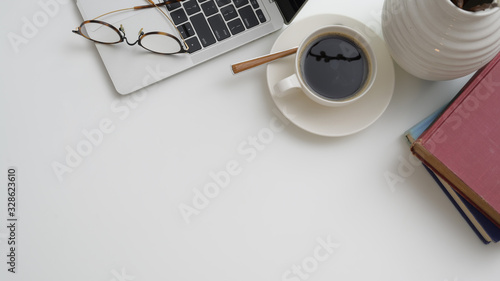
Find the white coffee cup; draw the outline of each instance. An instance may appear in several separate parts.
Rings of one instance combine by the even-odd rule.
[[[275,97],[283,97],[289,94],[291,89],[299,88],[312,100],[322,105],[334,107],[347,105],[363,97],[370,89],[376,77],[377,67],[374,52],[369,41],[361,32],[344,25],[331,25],[318,29],[304,39],[299,46],[295,60],[295,73],[276,84],[274,93]]]

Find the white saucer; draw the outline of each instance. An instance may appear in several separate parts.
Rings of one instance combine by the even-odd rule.
[[[288,26],[278,38],[272,48],[271,52],[276,52],[298,46],[303,39],[314,30],[327,25],[339,24],[351,27],[365,34],[371,42],[376,57],[378,70],[376,78],[370,91],[358,101],[352,104],[341,107],[333,108],[317,104],[310,99],[300,89],[292,89],[298,93],[291,93],[284,97],[274,97],[274,87],[278,82],[294,73],[294,62],[295,56],[290,56],[268,64],[267,69],[268,86],[275,104],[285,117],[297,126],[311,133],[323,136],[335,137],[349,135],[361,131],[373,123],[380,117],[387,107],[393,94],[395,81],[394,67],[392,59],[386,48],[384,41],[363,23],[349,17],[333,14],[322,14],[303,19]]]

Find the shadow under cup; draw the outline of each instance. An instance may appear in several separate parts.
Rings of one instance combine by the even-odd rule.
[[[367,39],[357,31],[347,26],[336,25],[324,27],[314,32],[304,40],[300,46],[296,59],[295,72],[295,77],[306,94],[315,101],[326,106],[342,106],[361,98],[370,88],[374,81],[376,66],[373,52]]]

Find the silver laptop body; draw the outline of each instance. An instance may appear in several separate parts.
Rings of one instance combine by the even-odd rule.
[[[202,48],[192,53],[171,55],[162,55],[151,53],[137,45],[129,46],[124,42],[112,45],[100,44],[95,44],[110,77],[118,93],[123,94],[128,94],[185,70],[282,28],[284,24],[288,24],[294,17],[307,0],[232,0],[186,0],[176,4],[181,7],[162,7],[179,26],[188,22],[193,30],[198,28],[197,23],[189,23],[192,18],[198,20],[203,16],[208,19],[209,24],[213,22],[211,17],[219,19],[229,18],[228,13],[232,11],[231,20],[225,23],[230,36],[221,39],[218,30],[213,34],[216,42],[207,42],[207,39],[198,38],[198,43]],[[123,26],[127,37],[134,41],[141,27],[145,32],[156,31],[167,32],[176,35],[180,33],[158,10],[154,9],[133,10],[115,13],[98,19],[118,27]],[[115,10],[149,4],[144,0],[75,0],[84,20],[89,20],[108,12]],[[250,26],[256,21],[252,18],[248,19],[243,13],[250,11],[257,12],[258,25]],[[178,22],[184,20],[179,9],[191,9],[186,13],[187,22]],[[193,9],[197,4],[199,11]],[[205,16],[215,11],[213,15]]]

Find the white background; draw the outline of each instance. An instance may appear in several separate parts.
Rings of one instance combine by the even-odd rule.
[[[235,76],[229,72],[230,64],[267,53],[280,33],[276,33],[159,83],[140,94],[120,96],[115,91],[94,46],[70,32],[83,21],[74,3],[60,0],[53,15],[39,18],[35,31],[19,45],[11,44],[8,34],[22,35],[23,26],[45,11],[37,1],[5,1],[0,4],[0,63],[0,174],[0,280],[126,280],[247,281],[314,280],[455,280],[499,280],[500,245],[483,245],[424,169],[412,158],[403,136],[406,130],[451,99],[469,78],[440,82],[421,81],[396,66],[395,94],[387,110],[372,126],[352,136],[333,138],[315,136],[287,123],[276,110],[266,85],[266,68],[260,67]],[[355,17],[380,32],[380,17],[383,1],[310,0],[297,20],[320,13],[335,13]],[[11,165],[18,168],[16,248],[16,275],[7,271],[8,230],[7,226],[7,170]],[[192,206],[195,194],[214,181],[209,175],[225,170],[228,165],[237,164],[238,174],[230,177],[227,185],[186,223],[178,206]],[[84,132],[95,132],[103,124],[110,126],[80,160],[59,180],[53,168],[54,162],[66,166],[69,152],[89,143]],[[251,149],[250,140],[272,129],[271,123],[286,126],[261,141],[252,155],[242,153],[237,147]],[[329,253],[320,241],[328,241],[335,246]]]

